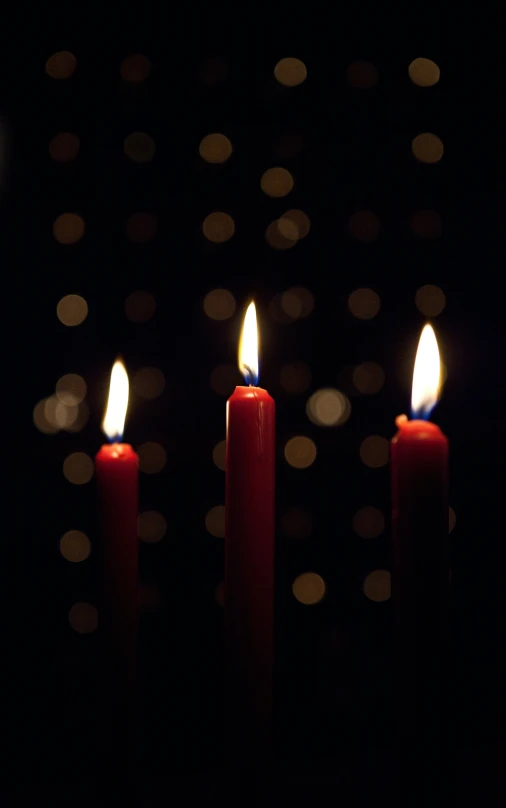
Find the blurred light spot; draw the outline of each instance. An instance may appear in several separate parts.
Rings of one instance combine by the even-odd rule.
[[[127,318],[133,322],[140,323],[148,321],[153,315],[156,309],[156,301],[153,295],[145,291],[135,291],[128,296],[125,301],[125,311]]]
[[[449,532],[451,533],[453,530],[455,526],[456,522],[456,514],[453,508],[451,506],[449,509]]]
[[[226,440],[222,440],[216,444],[213,450],[213,461],[217,467],[223,471],[227,470],[226,469]]]
[[[432,133],[427,132],[417,135],[412,142],[412,150],[416,159],[421,162],[431,164],[439,162],[443,156],[444,150],[443,143],[439,137]]]
[[[284,365],[280,374],[280,382],[285,391],[292,394],[299,394],[307,390],[311,383],[311,372],[308,365],[302,362],[292,362]]]
[[[125,228],[127,236],[135,243],[143,243],[153,238],[157,230],[157,219],[152,213],[138,212],[133,214],[127,219]]]
[[[222,321],[230,318],[234,313],[236,306],[236,302],[234,297],[229,290],[217,288],[211,291],[205,296],[203,305],[206,315],[213,320]]]
[[[68,162],[74,160],[78,155],[80,147],[80,140],[76,135],[69,133],[59,133],[49,141],[49,153],[51,158],[57,162]]]
[[[149,510],[140,514],[138,518],[138,535],[140,539],[148,543],[155,543],[161,540],[165,535],[167,527],[166,521],[162,515],[155,511]]]
[[[219,505],[211,508],[206,515],[205,522],[207,531],[217,538],[223,538],[225,535],[225,506]]]
[[[358,319],[369,320],[375,317],[379,313],[381,302],[377,293],[371,289],[367,288],[360,288],[353,291],[348,298],[348,307],[353,316],[357,317]]]
[[[127,157],[133,161],[139,163],[149,163],[153,158],[156,151],[156,146],[152,137],[144,132],[133,132],[124,139],[124,151]]]
[[[431,239],[441,236],[442,228],[442,219],[440,214],[433,210],[427,209],[416,212],[411,219],[411,228],[414,234],[419,237]]]
[[[292,248],[297,242],[298,238],[288,237],[283,233],[290,233],[293,237],[295,230],[289,230],[290,225],[286,224],[282,227],[280,227],[280,220],[277,219],[269,224],[265,232],[265,238],[270,247],[279,250],[284,250]]]
[[[229,139],[224,135],[220,133],[213,133],[204,137],[201,141],[199,147],[200,156],[207,162],[215,164],[225,163],[232,153],[232,145]]]
[[[432,285],[425,285],[418,289],[415,296],[415,304],[421,313],[428,317],[434,317],[440,314],[443,310],[446,303],[446,299],[443,291],[438,286]]]
[[[377,364],[373,362],[365,362],[356,366],[353,372],[353,382],[356,388],[360,393],[367,394],[376,394],[382,387],[385,380],[385,375],[383,369]]]
[[[223,580],[215,589],[215,599],[218,604],[223,608],[225,604],[225,585]]]
[[[275,77],[280,84],[290,87],[294,87],[299,85],[304,82],[307,77],[307,69],[304,63],[300,59],[287,57],[282,59],[275,65],[274,72]]]
[[[351,86],[361,89],[368,89],[377,85],[378,81],[378,70],[373,64],[367,61],[359,60],[350,64],[346,71],[346,79]]]
[[[60,551],[62,556],[68,561],[75,563],[81,562],[87,559],[91,551],[91,545],[87,535],[78,530],[70,530],[63,535],[60,540]]]
[[[96,607],[89,603],[84,602],[74,603],[68,614],[68,619],[70,627],[79,634],[89,634],[95,631],[98,625],[98,613]]]
[[[278,227],[282,235],[286,238],[294,240],[301,239],[308,235],[310,228],[310,221],[308,217],[303,211],[296,209],[290,209],[283,214],[278,221]]]
[[[278,157],[286,159],[291,159],[299,155],[304,146],[304,140],[301,134],[296,132],[288,132],[281,135],[273,145],[273,151]]]
[[[203,221],[202,228],[204,235],[208,240],[214,243],[223,243],[229,240],[233,235],[235,231],[235,226],[234,221],[231,216],[224,212],[216,211],[207,216]]]
[[[294,318],[287,314],[287,312],[283,309],[282,304],[282,294],[277,294],[270,300],[269,305],[269,313],[273,320],[279,323],[284,324],[288,324],[294,322]]]
[[[308,572],[300,575],[295,579],[292,585],[292,592],[297,601],[304,605],[314,605],[320,602],[323,598],[325,594],[326,588],[325,582],[321,576],[312,572]]]
[[[153,367],[145,367],[135,373],[132,380],[132,385],[135,392],[143,398],[150,400],[154,399],[161,395],[165,387],[165,378],[162,371]]]
[[[311,533],[313,526],[311,514],[307,511],[298,507],[290,507],[285,513],[282,519],[282,528],[284,533],[289,537],[299,539],[307,538]]]
[[[366,577],[363,587],[364,594],[371,600],[377,602],[384,602],[390,599],[391,593],[391,574],[386,570],[375,570]]]
[[[423,58],[415,58],[409,65],[408,69],[409,77],[416,86],[427,87],[437,84],[440,78],[440,69],[436,63],[429,59]]]
[[[137,451],[139,458],[139,467],[142,472],[150,474],[158,473],[163,470],[167,460],[167,455],[165,449],[159,444],[155,442],[146,442],[139,446]]]
[[[303,436],[297,436],[288,440],[285,446],[284,452],[285,458],[289,465],[298,469],[304,469],[311,466],[315,459],[317,454],[316,446],[310,438]]]
[[[81,296],[73,294],[69,294],[62,298],[57,305],[57,315],[59,320],[66,326],[75,326],[80,325],[86,319],[88,312],[88,306],[86,300]]]
[[[68,245],[76,243],[83,237],[85,230],[85,225],[82,217],[74,213],[65,213],[56,218],[53,224],[53,234],[55,239],[61,244]]]
[[[351,412],[351,405],[348,398],[339,391],[333,388],[323,388],[314,392],[307,401],[306,410],[309,419],[316,425],[330,427],[344,424],[348,419]]]
[[[47,75],[54,79],[61,80],[69,78],[75,71],[77,64],[77,58],[69,51],[62,51],[55,53],[46,61],[45,68]]]
[[[294,182],[292,175],[287,169],[280,167],[273,167],[264,172],[261,179],[261,188],[266,195],[277,198],[286,196],[293,188]]]
[[[358,511],[353,518],[353,529],[361,538],[368,539],[373,539],[378,537],[383,531],[385,526],[385,522],[383,514],[378,508],[371,506],[365,506]]]
[[[78,406],[67,406],[55,395],[45,399],[44,412],[46,421],[53,426],[55,430],[64,429],[69,429],[77,418],[78,414]]]
[[[219,395],[226,396],[230,396],[237,385],[245,383],[238,369],[235,365],[220,365],[213,369],[210,379],[211,389]]]
[[[293,319],[305,318],[310,315],[314,307],[314,296],[309,290],[303,287],[291,287],[282,294],[281,301],[281,305],[286,314]]]
[[[362,211],[357,211],[351,215],[348,221],[348,226],[350,234],[355,238],[361,241],[369,243],[375,240],[378,236],[380,232],[380,225],[379,218],[371,211],[364,210]]]
[[[141,584],[139,588],[139,605],[143,612],[148,613],[152,613],[157,611],[161,608],[163,600],[162,594],[159,588],[156,584],[150,583],[148,584]]]
[[[229,71],[227,62],[222,58],[210,58],[200,64],[197,73],[198,80],[207,85],[216,85],[225,80],[228,76]]]
[[[363,463],[370,468],[379,468],[384,466],[388,463],[389,457],[389,442],[386,438],[376,435],[371,435],[364,439],[360,446],[360,456]]]
[[[87,423],[89,418],[89,408],[87,402],[84,400],[74,407],[67,407],[67,412],[66,416],[67,420],[66,430],[73,433],[81,431]]]
[[[339,389],[341,389],[348,397],[359,395],[353,382],[353,377],[354,365],[346,365],[338,372],[336,381]]]
[[[84,398],[87,390],[85,381],[82,377],[76,374],[66,374],[59,379],[56,384],[56,395],[60,402],[68,406],[77,406]]]
[[[299,238],[299,230],[297,224],[290,218],[283,217],[278,219],[276,223],[279,231],[282,237],[289,240],[293,241],[297,241]]]
[[[60,428],[49,421],[46,416],[46,409],[47,399],[42,399],[35,405],[33,412],[33,418],[34,424],[39,431],[45,434],[56,434]]]
[[[143,82],[149,75],[152,66],[149,58],[142,54],[133,54],[123,59],[121,63],[120,70],[121,77],[127,82],[137,84]]]
[[[87,483],[91,480],[94,472],[94,464],[92,459],[85,452],[75,452],[66,458],[63,465],[63,471],[64,475],[69,482],[79,485]]]

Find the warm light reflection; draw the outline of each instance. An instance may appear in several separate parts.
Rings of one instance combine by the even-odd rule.
[[[238,362],[240,371],[243,375],[247,384],[251,386],[258,383],[259,370],[258,355],[258,334],[255,303],[252,301],[248,307],[245,316],[239,344]]]
[[[121,360],[117,360],[114,364],[111,374],[108,403],[106,412],[102,426],[103,430],[111,442],[121,441],[123,434],[129,395],[129,385],[127,372]]]
[[[437,402],[440,385],[440,359],[437,341],[432,325],[427,324],[422,330],[416,356],[413,376],[412,395],[411,405],[413,417],[418,418],[428,419],[430,413]]]

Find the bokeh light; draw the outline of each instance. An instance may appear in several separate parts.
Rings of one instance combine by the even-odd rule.
[[[225,506],[219,505],[211,508],[206,515],[205,520],[206,529],[212,536],[219,538],[224,538],[225,534]]]
[[[155,142],[151,136],[144,132],[133,132],[124,139],[124,151],[126,156],[133,161],[142,164],[150,162],[154,157],[156,150]]]
[[[55,53],[47,59],[45,66],[45,70],[48,76],[57,80],[62,80],[71,77],[75,71],[77,64],[77,60],[74,54],[69,51],[60,51]]]
[[[44,434],[55,434],[59,431],[59,427],[48,420],[46,416],[46,408],[48,399],[45,398],[39,401],[35,406],[33,410],[33,421],[36,428]]]
[[[264,172],[261,179],[261,187],[264,193],[268,196],[278,198],[286,196],[293,189],[294,183],[293,177],[287,169],[280,167],[273,167]]]
[[[83,452],[75,452],[68,456],[63,463],[63,472],[66,479],[73,484],[79,485],[88,483],[92,478],[94,471],[94,463],[90,456]]]
[[[440,78],[440,69],[436,63],[429,59],[425,58],[415,58],[409,65],[408,69],[409,77],[415,85],[422,87],[428,87],[437,84]]]
[[[364,210],[354,212],[349,218],[348,223],[348,228],[351,235],[358,240],[369,243],[375,240],[379,235],[381,229],[379,219],[373,212]]]
[[[235,229],[234,221],[229,214],[219,211],[215,211],[206,216],[202,224],[202,230],[205,237],[211,242],[219,244],[226,242],[234,235]]]
[[[153,315],[156,309],[156,300],[153,295],[145,291],[134,291],[125,299],[125,313],[128,319],[136,323],[143,323],[149,320]]]
[[[207,316],[211,319],[221,321],[228,319],[234,314],[236,306],[235,298],[229,290],[219,288],[211,291],[205,296],[203,304],[204,310]]]
[[[451,506],[449,509],[449,532],[451,533],[453,530],[456,524],[456,514],[453,508]]]
[[[157,368],[151,367],[144,367],[135,373],[132,378],[132,389],[141,397],[148,400],[152,400],[160,396],[165,388],[165,378],[163,372]]]
[[[293,581],[292,588],[293,595],[297,601],[304,605],[314,605],[318,603],[323,599],[326,590],[326,586],[322,577],[316,573],[312,572],[307,572],[300,575]]]
[[[348,82],[352,87],[360,89],[369,89],[377,85],[378,81],[378,69],[370,62],[362,60],[357,60],[350,64],[346,71],[346,78]]]
[[[309,419],[317,426],[332,427],[344,424],[349,418],[351,411],[351,405],[349,399],[345,395],[335,388],[323,388],[314,392],[307,401],[306,408],[306,412]]]
[[[280,374],[280,383],[284,390],[291,394],[298,394],[302,393],[308,389],[311,383],[311,372],[309,367],[305,362],[295,361],[285,364],[282,368]]]
[[[79,295],[73,294],[69,294],[60,299],[56,309],[58,318],[65,326],[75,326],[80,325],[86,319],[88,312],[88,306],[86,300]]]
[[[148,441],[139,446],[137,450],[139,458],[139,469],[143,472],[149,474],[155,474],[162,471],[166,464],[167,458],[167,454],[163,446],[156,442]]]
[[[440,161],[444,152],[444,146],[442,141],[437,135],[427,132],[417,135],[412,142],[412,151],[416,159],[421,162],[429,164],[433,164]]]
[[[422,209],[414,214],[411,220],[410,225],[413,232],[417,237],[430,239],[440,237],[442,232],[442,220],[441,216],[437,211],[429,209]]]
[[[147,543],[155,543],[161,540],[165,535],[167,529],[167,525],[166,521],[162,515],[156,511],[152,510],[148,510],[140,514],[138,518],[138,535],[140,539]]]
[[[372,539],[376,538],[383,532],[385,525],[385,520],[383,514],[378,508],[371,506],[365,506],[357,511],[353,518],[353,531],[362,538],[367,539]]]
[[[215,446],[213,450],[213,461],[220,470],[225,471],[226,469],[226,439],[218,442]]]
[[[385,380],[385,374],[382,368],[376,362],[363,362],[355,367],[353,371],[353,382],[358,392],[369,395],[377,393],[383,387]]]
[[[277,250],[286,250],[295,246],[298,240],[296,226],[292,221],[290,230],[290,223],[286,222],[281,229],[280,226],[280,220],[276,219],[269,224],[265,232],[265,239],[269,246]]]
[[[379,569],[370,573],[366,578],[363,585],[363,591],[367,598],[375,602],[383,602],[388,601],[391,595],[391,576],[389,571]]]
[[[309,438],[305,436],[295,436],[287,441],[284,450],[284,455],[288,464],[294,468],[299,469],[305,469],[312,465],[316,458],[317,452],[315,443]]]
[[[293,506],[287,509],[282,518],[282,529],[285,535],[291,538],[300,539],[306,538],[311,534],[313,527],[313,521],[310,512],[300,507]]]
[[[372,435],[365,438],[360,445],[360,458],[365,465],[371,468],[379,468],[387,465],[389,458],[389,441],[384,437],[377,435]]]
[[[239,371],[238,367],[234,365],[220,365],[213,369],[210,379],[211,388],[216,394],[227,397],[231,395],[237,385],[244,384],[244,380]]]
[[[84,602],[74,603],[68,614],[68,619],[70,627],[76,632],[80,634],[88,634],[92,633],[97,629],[98,623],[98,613],[96,607],[89,603]]]
[[[124,58],[121,63],[120,69],[120,73],[123,80],[129,83],[136,84],[142,83],[150,74],[152,66],[149,58],[142,54],[136,53]]]
[[[68,162],[74,160],[78,155],[80,147],[80,141],[78,137],[72,133],[62,132],[54,136],[49,143],[49,153],[51,158],[56,162]]]
[[[71,212],[62,214],[56,218],[53,224],[53,233],[54,237],[60,244],[67,245],[75,244],[83,237],[85,230],[85,223],[81,216]]]
[[[65,427],[66,431],[74,433],[81,431],[86,425],[88,421],[90,412],[87,402],[84,400],[74,407],[67,407],[67,413],[66,415],[67,423]]]
[[[133,214],[127,219],[125,227],[127,237],[131,239],[134,243],[144,243],[150,240],[156,235],[158,223],[155,215],[150,213],[142,212],[138,212]]]
[[[310,228],[310,220],[306,213],[298,209],[288,209],[277,221],[278,228],[282,236],[290,240],[296,240],[304,238],[308,235]]]
[[[86,383],[80,375],[71,373],[64,375],[57,381],[55,390],[57,399],[65,405],[71,407],[75,407],[83,401],[87,390]]]
[[[380,309],[381,303],[379,295],[373,290],[368,288],[358,288],[351,293],[348,298],[348,307],[353,316],[359,319],[366,320],[373,319],[378,313]]]
[[[284,292],[281,297],[281,305],[285,313],[293,320],[308,317],[314,309],[314,295],[306,288],[297,286],[290,288]]]
[[[76,406],[68,406],[61,401],[55,394],[45,400],[44,409],[44,415],[46,422],[50,424],[56,431],[60,429],[67,430],[71,428],[78,416],[79,408]]]
[[[303,83],[307,77],[307,70],[306,66],[301,60],[296,58],[286,57],[277,62],[274,69],[274,73],[275,77],[280,84],[289,87],[294,87]]]
[[[86,534],[78,530],[69,530],[61,537],[59,546],[61,554],[68,562],[77,563],[84,561],[89,557],[91,550],[91,546],[90,541]]]
[[[213,133],[205,136],[201,141],[199,147],[199,153],[202,159],[209,163],[218,164],[222,164],[228,160],[232,153],[232,145],[230,141],[224,134],[218,133]]]
[[[419,311],[427,317],[434,317],[440,314],[446,306],[446,300],[444,292],[438,286],[432,285],[424,285],[418,289],[415,295],[415,304]]]

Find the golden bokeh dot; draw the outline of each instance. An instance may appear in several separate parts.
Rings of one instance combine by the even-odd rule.
[[[437,84],[440,78],[440,67],[433,61],[426,58],[415,58],[409,65],[408,69],[409,77],[415,85],[422,87],[428,87]]]
[[[290,241],[296,242],[299,238],[299,230],[296,222],[289,218],[283,217],[275,221],[277,226],[280,233],[282,237]]]
[[[165,387],[165,378],[163,372],[157,368],[151,367],[145,367],[135,373],[132,380],[132,385],[135,392],[140,396],[148,400],[152,400],[161,395]]]
[[[224,538],[225,534],[225,506],[219,505],[211,508],[206,515],[205,520],[206,528],[209,533],[215,537],[220,538]]]
[[[376,435],[372,435],[365,438],[360,445],[360,458],[365,465],[371,468],[379,468],[387,465],[389,458],[389,441],[384,437]]]
[[[380,309],[381,303],[379,295],[373,290],[368,288],[360,288],[353,291],[348,298],[348,307],[353,316],[359,319],[366,320],[373,319],[378,313]]]
[[[162,471],[166,464],[167,458],[167,454],[163,446],[156,442],[147,441],[137,448],[139,459],[139,467],[142,472],[149,474],[155,474]]]
[[[313,521],[310,513],[306,510],[300,507],[292,506],[286,511],[282,518],[282,528],[284,533],[291,538],[302,539],[306,538],[311,534],[313,526]]]
[[[68,619],[70,627],[79,634],[88,634],[92,633],[97,629],[98,623],[98,613],[96,607],[89,603],[84,602],[74,603],[68,614]]]
[[[451,533],[453,530],[455,526],[456,522],[456,514],[453,508],[451,506],[449,509],[449,532]]]
[[[274,69],[274,73],[275,77],[280,84],[289,87],[294,87],[303,83],[307,77],[307,70],[306,65],[299,59],[290,57],[286,57],[278,61]]]
[[[71,77],[75,71],[77,64],[77,60],[74,54],[69,51],[60,51],[55,53],[47,59],[45,66],[45,70],[48,76],[57,80],[62,80]]]
[[[74,563],[78,563],[84,561],[89,557],[91,550],[91,545],[88,537],[82,531],[76,530],[69,530],[60,538],[60,551],[62,556],[68,561]]]
[[[326,586],[322,577],[316,573],[312,572],[307,572],[298,576],[292,583],[292,591],[294,596],[297,601],[304,605],[314,605],[320,602],[324,597],[326,590]]]
[[[133,161],[139,163],[149,163],[153,158],[156,151],[156,146],[152,137],[144,132],[133,132],[124,139],[124,151],[127,157]]]
[[[153,315],[156,309],[156,299],[151,293],[144,291],[134,291],[125,299],[125,313],[127,318],[131,321],[137,323],[143,323],[149,320]]]
[[[284,250],[294,247],[298,240],[298,236],[294,238],[295,228],[292,222],[292,228],[290,231],[290,225],[287,223],[280,227],[280,220],[277,219],[269,224],[265,232],[265,240],[273,249]],[[286,237],[288,233],[292,237]]]
[[[54,237],[60,244],[67,245],[75,244],[83,237],[85,230],[85,223],[81,216],[71,212],[62,214],[54,221],[52,230]]]
[[[157,511],[149,510],[140,514],[138,518],[138,535],[140,539],[148,543],[155,543],[161,540],[165,535],[167,528],[167,523],[163,516]]]
[[[87,389],[85,380],[80,375],[71,373],[64,375],[57,381],[55,390],[57,398],[65,405],[71,407],[76,406],[82,402],[86,394]]]
[[[353,531],[362,538],[367,539],[372,539],[376,538],[383,532],[385,525],[385,520],[383,514],[378,508],[371,506],[366,506],[359,509],[353,518]]]
[[[226,440],[222,440],[216,444],[213,450],[213,461],[220,470],[225,471],[226,469]]]
[[[380,230],[380,221],[376,214],[371,211],[363,210],[354,212],[349,218],[348,223],[349,233],[358,240],[368,243],[372,242],[379,236]]]
[[[353,382],[356,388],[360,393],[367,394],[375,394],[383,387],[385,380],[385,374],[382,368],[376,362],[364,362],[355,367],[353,373]]]
[[[209,163],[218,164],[226,162],[232,153],[232,145],[230,141],[224,134],[218,133],[212,133],[205,136],[201,141],[199,147],[199,153],[203,160]]]
[[[213,369],[210,379],[211,388],[216,394],[229,397],[234,390],[236,386],[244,383],[243,379],[238,369],[235,365],[220,365]]]
[[[130,55],[122,60],[120,67],[120,74],[124,81],[135,84],[142,83],[150,74],[152,65],[148,57],[142,54],[138,53]]]
[[[282,235],[283,235],[287,238],[293,238],[296,233],[295,240],[304,238],[308,235],[310,228],[310,221],[306,213],[298,209],[290,209],[283,214],[278,221],[278,227]]]
[[[446,303],[445,293],[437,286],[428,284],[423,286],[418,289],[415,295],[415,302],[416,306],[421,313],[428,317],[434,317],[440,314],[443,310]]]
[[[74,160],[78,155],[80,147],[80,141],[78,137],[72,133],[62,132],[54,136],[49,143],[49,153],[51,158],[56,162],[68,162]]]
[[[311,383],[311,372],[309,366],[303,362],[296,361],[285,364],[282,368],[280,375],[280,382],[285,391],[291,394],[299,394],[307,390]]]
[[[88,422],[90,412],[87,402],[84,400],[74,407],[67,407],[67,419],[68,423],[66,424],[65,429],[70,432],[80,432]]]
[[[376,570],[368,574],[363,585],[363,591],[367,598],[375,602],[384,602],[389,600],[391,595],[391,576],[389,571],[385,570]]]
[[[293,177],[287,169],[280,167],[273,167],[264,172],[261,179],[261,187],[264,193],[268,196],[278,198],[286,196],[293,189],[294,183]]]
[[[228,64],[224,58],[215,57],[206,60],[199,65],[197,72],[197,76],[200,81],[206,85],[213,86],[218,84],[225,80],[228,76],[229,71]]]
[[[78,416],[79,410],[79,406],[68,406],[61,401],[55,394],[45,400],[44,409],[44,415],[46,422],[50,424],[56,431],[60,429],[70,430]]]
[[[357,60],[350,64],[346,71],[346,78],[349,84],[354,87],[360,89],[369,89],[377,85],[379,77],[377,67],[370,62],[363,60]]]
[[[63,463],[63,471],[64,475],[68,481],[74,484],[79,485],[87,483],[91,480],[94,472],[94,463],[90,456],[83,452],[75,452],[68,456]]]
[[[312,465],[316,458],[317,452],[315,443],[309,438],[305,436],[297,436],[288,440],[285,446],[284,451],[285,458],[289,465],[297,469],[305,469]]]
[[[211,319],[221,321],[228,319],[234,314],[236,306],[236,301],[230,290],[218,288],[211,291],[205,296],[203,304],[204,310],[207,316]]]
[[[58,318],[65,326],[78,326],[86,319],[88,312],[88,306],[86,300],[79,295],[73,294],[69,294],[60,299],[56,309]]]
[[[436,135],[429,132],[418,134],[412,141],[412,151],[416,159],[421,162],[429,164],[433,164],[440,161],[444,152],[444,146],[442,140]]]
[[[309,419],[317,426],[332,427],[344,424],[349,418],[351,411],[351,405],[349,399],[343,393],[336,389],[332,388],[323,388],[314,392],[307,401],[306,410]]]
[[[48,420],[46,416],[46,407],[48,399],[41,399],[35,406],[33,412],[33,421],[36,428],[44,434],[54,434],[59,431],[59,427]]]
[[[230,215],[224,212],[216,211],[207,215],[202,224],[202,230],[205,237],[210,241],[218,244],[226,242],[234,235],[235,229],[235,225],[234,221]]]
[[[428,209],[424,209],[416,212],[411,219],[410,225],[413,232],[417,237],[430,239],[440,237],[442,232],[442,219],[440,214],[434,210]]]
[[[314,309],[314,296],[309,290],[303,287],[291,287],[282,294],[281,299],[281,305],[286,314],[293,320],[308,317]]]
[[[143,212],[138,212],[133,214],[127,219],[125,227],[127,236],[135,243],[144,243],[154,237],[157,231],[157,219],[154,214]]]

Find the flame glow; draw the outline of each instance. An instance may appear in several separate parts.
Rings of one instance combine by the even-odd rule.
[[[258,334],[255,303],[252,301],[248,307],[245,316],[239,344],[238,362],[240,371],[244,376],[245,380],[248,385],[256,385],[258,382],[259,371],[258,350]]]
[[[127,372],[122,362],[118,360],[114,363],[111,374],[109,393],[107,408],[102,427],[103,430],[111,442],[120,442],[123,436],[124,426],[128,404],[129,390],[129,384]]]
[[[440,359],[437,341],[432,325],[427,324],[423,329],[420,338],[415,361],[413,377],[411,407],[414,418],[428,419],[430,413],[437,402],[440,388]]]

